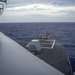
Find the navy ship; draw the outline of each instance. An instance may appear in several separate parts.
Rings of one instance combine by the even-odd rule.
[[[54,35],[50,32],[45,34],[39,35],[38,36],[31,39],[30,38],[30,42],[29,40],[24,43],[26,44],[20,44],[23,46],[30,52],[39,58],[47,63],[53,67],[57,69],[61,72],[66,75],[73,75],[72,68],[70,63],[69,58],[67,54],[66,50],[63,46],[58,40],[55,35]]]

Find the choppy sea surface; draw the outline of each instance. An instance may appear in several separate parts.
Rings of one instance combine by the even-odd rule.
[[[59,40],[65,47],[67,50],[67,52],[70,58],[71,64],[74,72],[75,70],[75,23],[0,23],[0,32],[2,32],[14,40],[19,43],[22,42],[23,42],[28,38],[30,38],[36,36],[40,34],[43,34],[48,32],[52,32]]]

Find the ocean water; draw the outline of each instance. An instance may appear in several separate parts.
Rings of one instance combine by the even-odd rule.
[[[59,40],[65,47],[67,49],[67,53],[70,58],[70,59],[72,66],[74,72],[75,70],[75,23],[0,23],[0,32],[2,32],[14,40],[19,43],[26,41],[26,39],[31,38],[40,34],[47,33],[48,32],[52,32]]]

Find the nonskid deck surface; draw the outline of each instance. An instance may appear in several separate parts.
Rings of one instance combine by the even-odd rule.
[[[41,39],[43,38],[40,39],[41,38],[36,38],[34,39],[39,39],[41,44],[41,46],[45,46],[42,48],[41,47],[41,51],[38,55],[38,57],[44,61],[52,66],[60,71],[66,75],[72,75],[72,71],[71,66],[69,62],[68,58],[66,54],[66,50],[63,46],[62,43],[61,45],[59,41],[58,43],[58,40],[54,37],[53,36],[51,33],[49,37],[48,35],[48,38],[44,39],[46,38]],[[26,44],[20,44],[23,45],[26,49],[26,45],[28,44],[28,42],[32,41],[31,40],[27,42],[24,43]],[[52,41],[55,40],[55,42],[53,48],[51,48],[52,45]],[[41,36],[42,38],[42,35]],[[50,42],[50,43],[49,44],[49,42]],[[46,48],[47,47],[49,48]],[[27,47],[27,49],[28,49],[28,48]]]
[[[59,70],[63,73],[67,75],[71,75],[71,72],[68,60],[66,56],[66,52],[65,52],[63,47],[58,47],[60,46],[55,45],[53,49],[49,50],[51,49],[41,49],[41,54],[40,52],[39,58],[40,58],[46,62],[54,67]]]

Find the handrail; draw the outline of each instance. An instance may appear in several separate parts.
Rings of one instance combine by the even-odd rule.
[[[56,41],[54,40],[47,40],[49,41],[53,41],[52,46],[50,47],[42,47],[40,48],[52,49],[53,49]]]

